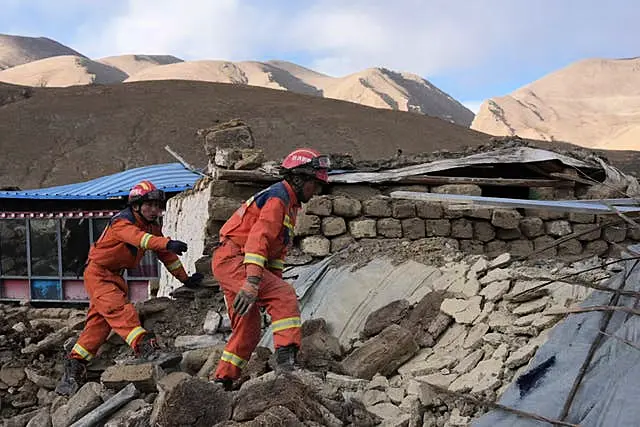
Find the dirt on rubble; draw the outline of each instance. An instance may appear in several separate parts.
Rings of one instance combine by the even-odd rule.
[[[454,239],[438,237],[413,240],[403,239],[362,239],[351,244],[348,249],[340,252],[335,255],[332,265],[338,267],[352,264],[352,271],[357,270],[375,259],[383,257],[390,259],[393,265],[400,265],[408,260],[412,260],[427,265],[443,265],[449,262],[455,262],[461,260],[466,255],[458,250],[458,242]]]

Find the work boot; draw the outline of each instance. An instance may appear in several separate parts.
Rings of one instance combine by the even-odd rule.
[[[58,384],[55,390],[57,394],[68,396],[73,395],[86,381],[86,362],[68,357],[64,361],[64,372],[61,380]]]
[[[226,391],[232,391],[233,384],[233,380],[228,378],[214,378],[213,383],[221,385],[224,389]]]
[[[147,332],[139,339],[134,348],[135,358],[133,359],[128,358],[120,362],[129,365],[135,365],[147,363],[152,363],[163,368],[170,367],[179,364],[182,359],[182,355],[164,352],[160,351],[155,334],[152,332]]]
[[[298,350],[298,346],[294,345],[288,345],[276,349],[276,372],[290,372],[294,371],[297,367],[296,357]]]

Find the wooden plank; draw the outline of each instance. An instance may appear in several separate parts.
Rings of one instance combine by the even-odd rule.
[[[481,206],[486,206],[510,208],[531,208],[544,210],[581,213],[608,214],[612,214],[611,208],[595,199],[589,203],[582,201],[578,203],[571,201],[554,201],[519,199],[475,196],[401,191],[395,191],[390,193],[391,198],[431,201],[466,204],[471,204]],[[640,206],[617,206],[617,210],[624,213],[631,212],[640,212]]]
[[[551,179],[530,179],[508,178],[463,177],[437,176],[424,176],[415,176],[402,178],[388,182],[403,184],[425,184],[434,185],[457,184],[473,184],[485,186],[501,186],[524,187],[558,187],[572,185],[566,181]]]

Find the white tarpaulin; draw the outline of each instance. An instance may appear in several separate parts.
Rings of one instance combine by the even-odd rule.
[[[332,259],[328,258],[320,263],[310,266],[298,267],[287,272],[284,277],[298,275],[297,279],[293,282],[301,305],[302,321],[314,318],[325,318],[332,335],[336,336],[344,346],[353,337],[357,337],[370,313],[396,300],[406,299],[411,303],[417,303],[430,291],[445,288],[462,276],[455,271],[446,271],[413,261],[408,261],[400,265],[393,265],[389,259],[379,258],[356,270],[351,272],[352,265],[337,267],[331,266]],[[272,335],[269,329],[265,334],[260,345],[272,347]]]
[[[537,352],[523,375],[519,376],[503,394],[498,403],[516,409],[532,413],[556,420],[560,419],[571,390],[592,345],[599,336],[601,324],[606,312],[590,312],[570,315],[552,329],[548,340]],[[637,401],[640,394],[640,350],[618,339],[603,335],[600,342],[582,380],[564,421],[586,427],[623,427],[640,425],[640,406]],[[640,346],[640,317],[620,312],[614,312],[604,332]],[[539,427],[548,424],[518,416],[495,409],[471,424],[475,427]],[[609,280],[606,287],[640,291],[640,267],[637,260],[626,261],[625,270]],[[612,297],[612,292],[594,291],[582,306],[609,305]],[[621,297],[617,306],[634,307],[636,300],[630,297]],[[637,252],[640,247],[631,248]]]

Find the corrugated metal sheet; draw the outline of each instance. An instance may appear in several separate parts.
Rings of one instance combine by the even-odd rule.
[[[88,200],[117,198],[128,195],[130,189],[137,183],[145,179],[153,182],[158,188],[168,192],[179,192],[191,188],[201,175],[187,169],[180,163],[170,163],[143,167],[127,170],[122,172],[81,183],[39,189],[11,191],[0,191],[0,198],[9,199],[63,199]]]

